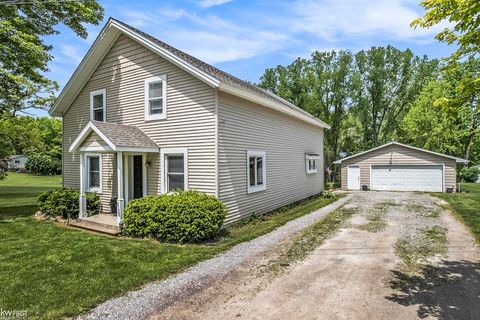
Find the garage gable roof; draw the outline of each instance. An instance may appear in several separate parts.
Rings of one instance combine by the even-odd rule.
[[[340,164],[344,161],[350,159],[366,154],[373,151],[387,147],[393,145],[397,145],[415,150],[424,152],[451,159],[455,160],[458,163],[468,163],[468,160],[465,159],[452,156],[439,153],[424,149],[415,147],[397,142],[393,141],[388,143],[387,143],[377,147],[359,153],[354,155],[343,158],[333,162],[335,164]]]
[[[329,125],[293,104],[270,92],[238,78],[165,43],[152,36],[116,19],[110,18],[58,97],[48,113],[53,116],[60,116],[67,110],[117,39],[120,34],[124,34],[156,53],[166,60],[201,80],[210,86],[219,90],[251,101],[289,115],[318,127],[329,129]]]

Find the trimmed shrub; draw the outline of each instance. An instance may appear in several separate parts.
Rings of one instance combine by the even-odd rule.
[[[77,218],[79,214],[79,199],[80,193],[77,189],[64,188],[45,192],[40,195],[38,199],[39,208],[42,213],[53,217],[61,215],[64,219],[71,218]],[[86,193],[87,211],[87,216],[98,214],[100,211],[100,205],[101,205],[99,196],[95,193]]]
[[[167,194],[136,199],[130,201],[124,213],[124,220],[123,231],[128,235],[139,237],[151,237],[163,241],[183,243],[188,242],[200,242],[213,238],[219,231],[226,215],[226,208],[216,197],[196,191],[178,191],[172,194]]]

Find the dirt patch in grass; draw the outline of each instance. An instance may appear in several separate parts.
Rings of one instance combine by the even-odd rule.
[[[323,243],[323,242],[334,234],[343,226],[344,226],[346,221],[359,211],[354,207],[344,206],[327,215],[321,220],[294,237],[290,242],[289,245],[282,250],[278,258],[272,261],[265,266],[267,271],[274,275],[276,275],[295,262],[302,260],[310,253]]]
[[[434,257],[445,255],[447,251],[447,228],[436,225],[435,226],[427,227],[420,229],[413,235],[409,235],[398,240],[395,245],[395,254],[402,259],[399,270],[407,274],[416,274],[420,271],[422,267],[432,262]]]

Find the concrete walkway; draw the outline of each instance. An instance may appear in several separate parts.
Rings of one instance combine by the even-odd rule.
[[[352,196],[351,194],[321,209],[291,221],[267,234],[247,242],[242,243],[223,253],[209,260],[204,261],[177,275],[159,282],[151,283],[136,291],[130,292],[123,296],[109,300],[101,304],[87,314],[78,318],[82,319],[114,319],[118,320],[125,319],[144,319],[166,308],[173,302],[187,297],[203,288],[217,279],[226,275],[237,268],[245,261],[273,247],[281,241],[316,222],[330,212],[345,204]]]

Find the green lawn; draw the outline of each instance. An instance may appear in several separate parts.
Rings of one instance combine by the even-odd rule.
[[[25,216],[33,214],[37,209],[37,197],[42,192],[61,187],[61,176],[40,176],[32,174],[12,173],[8,173],[6,179],[0,181],[0,218],[15,216]]]
[[[243,222],[227,228],[215,242],[198,245],[178,245],[161,243],[153,241],[111,237],[93,234],[58,226],[51,222],[39,222],[27,217],[23,217],[12,209],[7,216],[0,220],[0,246],[2,250],[0,257],[0,307],[4,310],[27,310],[29,318],[56,319],[85,312],[101,302],[139,287],[146,283],[164,278],[212,256],[235,245],[271,231],[289,221],[337,200],[315,197],[281,209],[265,217]],[[57,186],[58,178],[46,177],[43,184],[36,177],[20,175],[10,175],[11,180],[0,182],[1,192],[8,191],[10,196],[2,198],[1,210],[15,206],[25,213],[29,211],[24,207],[32,207],[37,193]],[[21,204],[14,199],[23,199]]]
[[[439,194],[435,194],[435,195],[447,201],[451,210],[472,232],[479,244],[480,242],[480,184],[476,183],[462,183],[460,188],[469,192],[465,193]]]

